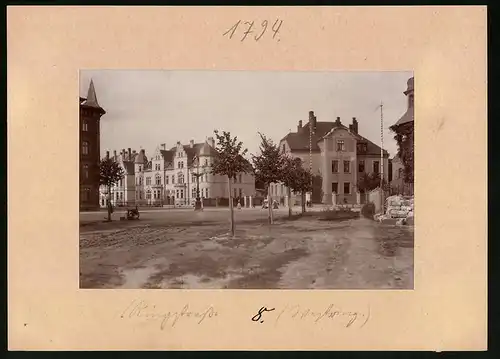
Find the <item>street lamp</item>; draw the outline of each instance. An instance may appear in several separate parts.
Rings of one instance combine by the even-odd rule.
[[[196,190],[195,211],[199,210],[203,210],[202,209],[199,186],[199,178],[204,175],[204,172],[200,173],[199,170],[199,159],[196,155],[193,160],[193,164],[195,164],[197,169],[197,173],[193,173],[193,176],[197,177],[196,178],[196,186],[197,184]]]

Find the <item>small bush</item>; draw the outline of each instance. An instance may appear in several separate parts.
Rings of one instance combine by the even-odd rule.
[[[371,202],[366,204],[361,208],[361,213],[364,217],[372,219],[375,213],[375,204]]]

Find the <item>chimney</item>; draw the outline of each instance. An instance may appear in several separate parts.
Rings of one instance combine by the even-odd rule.
[[[208,137],[207,142],[210,146],[215,148],[215,142],[213,137]]]
[[[162,145],[161,143],[161,148],[164,150],[166,150],[166,145],[164,142]]]
[[[190,148],[193,148],[194,146],[194,140],[190,140]]]
[[[106,159],[109,159],[109,153],[110,155],[109,151],[106,151]]]
[[[337,117],[335,122],[338,126],[339,125],[341,124],[340,117]]]
[[[135,154],[136,154],[136,150],[133,150],[132,153]]]
[[[356,117],[353,117],[352,120],[352,125],[349,127],[351,127],[353,132],[356,134],[358,134],[358,120],[357,122]]]
[[[143,154],[145,154],[145,149],[141,149],[140,152]]]
[[[112,151],[114,152],[114,157],[116,160],[117,154],[116,150]]]
[[[299,122],[297,128],[297,132],[301,132],[300,131],[302,127],[302,120],[299,120]]]

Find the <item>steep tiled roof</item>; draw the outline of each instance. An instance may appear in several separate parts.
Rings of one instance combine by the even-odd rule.
[[[163,158],[165,162],[170,163],[172,162],[174,154],[174,151],[170,150],[160,150],[160,153]]]
[[[309,151],[309,124],[305,124],[299,133],[290,133],[284,138],[292,151],[303,151],[301,150]],[[331,131],[336,128],[341,128],[350,131],[347,127],[340,123],[332,122],[317,122],[316,132],[312,137],[312,152],[316,152],[321,150],[317,144],[319,140],[320,140]],[[362,142],[367,144],[367,155],[380,155],[381,148],[366,138],[358,134],[351,132],[356,138],[358,142]],[[385,149],[383,154],[388,155],[388,153]]]
[[[410,108],[409,108],[401,118],[392,126],[390,127],[395,127],[406,123],[413,122],[414,120],[414,108],[412,107]]]
[[[187,155],[188,159],[188,163],[191,163],[195,155],[199,156],[203,149],[204,154],[215,155],[215,149],[205,142],[201,143],[194,143],[192,148],[191,145],[183,145],[183,148]],[[172,152],[172,156],[176,149],[176,147],[172,147],[168,152]]]
[[[141,150],[137,155],[134,162],[139,164],[143,164],[147,162],[148,160],[145,154],[144,150]]]
[[[299,132],[292,132],[288,134],[284,137],[292,151],[300,151],[305,150],[309,151],[309,131],[310,133],[309,123],[308,123],[302,127]],[[312,137],[312,151],[321,151],[317,144],[317,141],[333,128],[335,124],[334,122],[317,122],[316,126],[316,130]]]

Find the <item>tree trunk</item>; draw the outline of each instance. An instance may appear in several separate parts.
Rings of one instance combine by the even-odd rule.
[[[305,193],[303,190],[301,193],[301,200],[302,214],[304,214],[306,210],[305,207],[306,209],[305,198],[306,198]]]
[[[234,238],[235,232],[234,218],[233,201],[231,193],[232,188],[231,187],[231,178],[228,177],[228,188],[229,198],[230,218],[230,228],[231,234]]]
[[[291,202],[292,204],[291,195],[291,190],[289,186],[287,191],[288,193],[288,216],[291,217],[292,217],[292,211]]]
[[[273,224],[273,209],[272,207],[273,205],[270,193],[270,184],[268,184],[268,216],[269,224]]]
[[[108,213],[108,219],[106,220],[110,221],[112,220],[111,217],[112,204],[111,199],[111,186],[108,186],[108,197],[109,195],[107,207]]]

